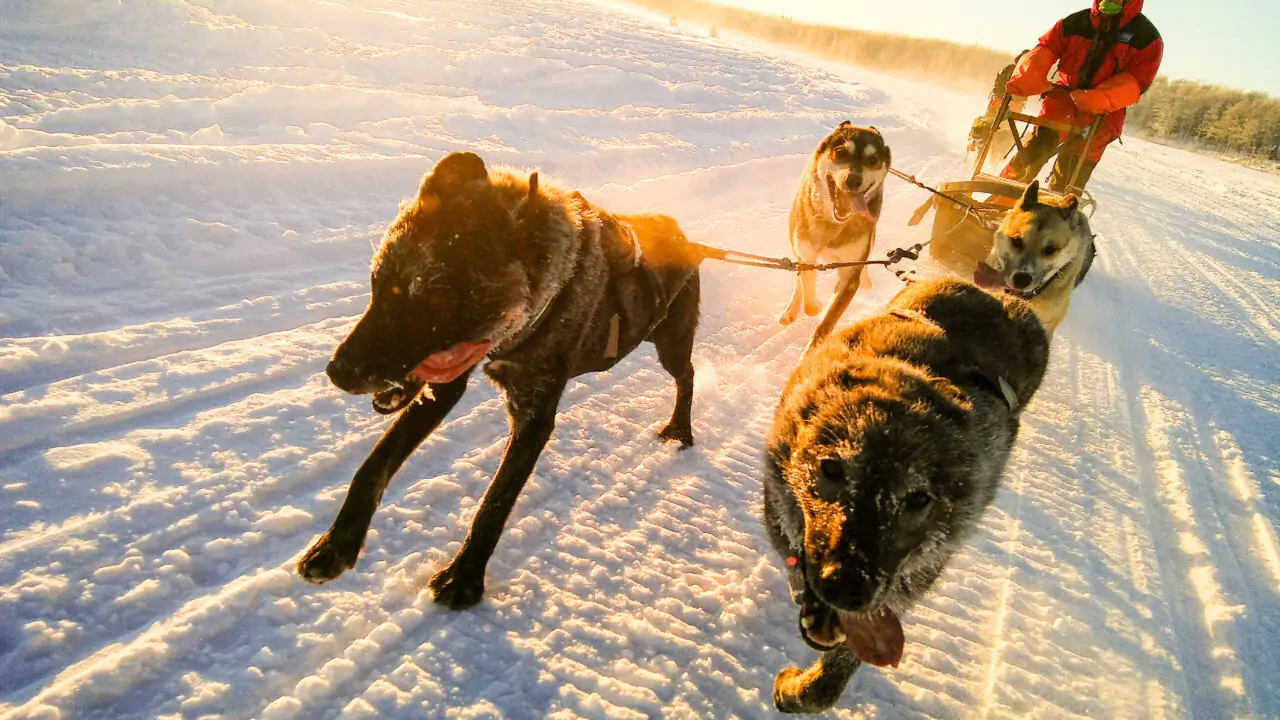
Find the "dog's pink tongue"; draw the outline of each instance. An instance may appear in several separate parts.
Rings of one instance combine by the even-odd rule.
[[[859,192],[857,193],[849,193],[847,196],[849,199],[851,214],[855,214],[870,217],[869,209],[865,197],[864,193]]]
[[[446,350],[430,355],[413,370],[413,375],[426,382],[440,383],[449,382],[455,379],[482,359],[491,346],[491,342],[485,341],[476,343],[461,343]]]
[[[1002,274],[986,263],[980,261],[974,272],[974,283],[980,287],[995,289],[1002,289],[1006,287]]]
[[[836,221],[843,223],[856,214],[870,218],[870,212],[863,193],[849,193],[842,190],[836,190],[833,194],[834,213]]]
[[[838,611],[840,625],[846,636],[846,645],[853,654],[865,663],[877,666],[898,666],[903,653],[905,641],[902,626],[896,614],[886,608],[874,614],[866,615]]]

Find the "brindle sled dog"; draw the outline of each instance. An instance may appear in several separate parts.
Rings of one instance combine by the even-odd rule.
[[[823,654],[808,670],[788,666],[776,676],[774,703],[783,712],[817,712],[835,705],[860,663],[897,666],[906,643],[900,619],[929,589],[994,498],[1019,428],[1020,413],[1038,389],[1047,365],[1049,343],[1045,329],[1025,302],[1008,294],[1000,298],[957,280],[914,283],[895,297],[883,314],[865,320],[829,337],[804,357],[786,385],[769,435],[763,484],[765,530],[784,561],[793,598],[800,606],[799,626],[802,639]]]
[[[327,373],[334,384],[350,394],[370,394],[379,413],[401,412],[357,471],[334,523],[297,564],[300,575],[312,583],[328,582],[355,565],[374,512],[393,474],[411,453],[440,424],[462,396],[473,368],[487,357],[484,373],[504,391],[512,434],[495,477],[485,493],[460,552],[429,581],[436,601],[455,609],[477,604],[483,593],[485,569],[514,504],[552,432],[558,402],[570,377],[609,369],[646,339],[654,344],[661,364],[676,380],[675,411],[660,436],[687,447],[693,443],[690,418],[693,387],[691,351],[699,315],[699,256],[673,219],[659,215],[614,216],[592,206],[578,194],[539,184],[536,173],[528,176],[506,169],[489,170],[474,153],[453,153],[441,160],[424,179],[416,197],[403,203],[372,263],[370,305],[328,364]]]

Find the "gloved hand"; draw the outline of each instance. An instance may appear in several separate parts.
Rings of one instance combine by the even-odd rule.
[[[1043,94],[1045,100],[1055,100],[1064,103],[1068,103],[1074,105],[1074,91],[1068,87],[1060,85],[1053,85],[1052,88]]]
[[[1006,91],[1011,95],[1021,97],[1029,97],[1043,94],[1054,87],[1047,77],[1015,73],[1006,84]]]
[[[1106,93],[1095,90],[1077,90],[1070,93],[1071,100],[1080,111],[1093,115],[1101,115],[1110,111],[1110,103]]]
[[[1072,100],[1081,112],[1097,115],[1109,113],[1135,104],[1141,98],[1141,89],[1135,77],[1130,72],[1121,72],[1108,78],[1092,89],[1075,91],[1071,93]]]

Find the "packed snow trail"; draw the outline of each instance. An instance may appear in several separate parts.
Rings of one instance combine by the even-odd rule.
[[[322,365],[365,302],[369,247],[429,166],[448,150],[473,148],[489,161],[536,166],[612,210],[658,209],[673,214],[696,241],[780,255],[796,176],[819,137],[843,118],[881,128],[898,167],[934,181],[959,174],[963,129],[983,100],[659,25],[590,6],[544,2],[59,1],[0,3],[0,390],[0,707],[0,717],[768,717],[774,673],[811,657],[758,524],[758,457],[777,393],[814,321],[781,330],[773,320],[790,295],[788,274],[707,263],[696,357],[695,448],[681,454],[656,440],[675,390],[649,349],[569,386],[554,435],[491,562],[485,602],[459,614],[432,605],[424,581],[455,552],[502,451],[507,425],[496,392],[481,381],[392,481],[357,568],[328,586],[308,587],[291,572],[296,557],[332,518],[352,473],[388,422],[326,382]],[[904,624],[908,642],[902,667],[858,673],[837,717],[1275,717],[1280,715],[1280,354],[1280,179],[1130,138],[1110,151],[1095,178],[1100,257],[1057,337],[1049,379],[1029,411],[1008,481],[975,540]],[[878,240],[882,249],[924,238],[904,223],[922,193],[893,180]],[[877,268],[849,316],[873,313],[899,285]]]

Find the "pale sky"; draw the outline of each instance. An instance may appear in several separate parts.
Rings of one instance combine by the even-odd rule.
[[[1186,78],[1247,90],[1262,90],[1280,99],[1280,0],[1145,0],[1144,11],[1160,31],[1166,45],[1160,73],[1172,78]],[[790,16],[796,20],[902,34],[942,38],[1016,52],[1028,48],[1062,16],[1090,6],[1090,0],[1026,0],[1010,3],[964,0],[712,0],[768,14]]]

